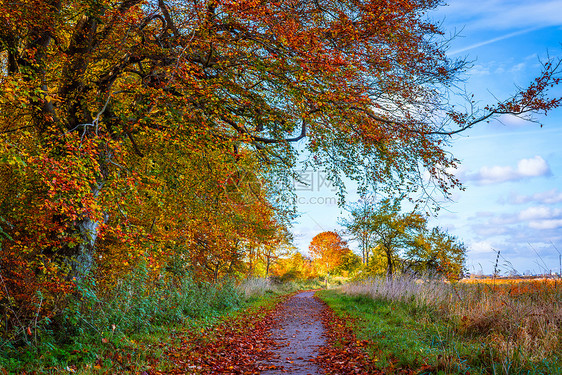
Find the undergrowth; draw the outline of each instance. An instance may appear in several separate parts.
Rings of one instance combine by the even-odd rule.
[[[66,306],[57,315],[28,321],[8,332],[2,332],[3,339],[0,343],[0,372],[17,373],[29,372],[46,373],[93,371],[110,368],[116,371],[134,372],[158,366],[165,369],[166,364],[161,359],[163,344],[173,344],[174,332],[189,330],[206,330],[228,314],[253,305],[257,305],[270,297],[295,290],[298,285],[276,286],[263,279],[252,279],[242,283],[227,279],[219,283],[196,282],[187,275],[165,275],[155,280],[151,279],[146,268],[141,265],[127,276],[115,282],[112,288],[100,287],[91,279],[84,279],[77,283],[74,294],[67,299]]]

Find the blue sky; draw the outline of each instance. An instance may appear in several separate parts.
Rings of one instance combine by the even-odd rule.
[[[500,251],[500,268],[505,273],[513,268],[521,272],[539,273],[559,270],[558,251],[562,252],[562,109],[551,112],[547,117],[537,116],[544,127],[512,117],[504,117],[493,123],[481,125],[455,138],[449,150],[462,162],[456,173],[467,190],[455,192],[452,202],[444,204],[437,219],[432,219],[431,224],[446,228],[468,246],[467,266],[470,272],[492,273],[495,261],[496,251]],[[446,35],[460,33],[450,44],[449,55],[465,57],[474,62],[464,85],[483,104],[493,102],[495,98],[506,98],[516,90],[516,86],[526,86],[540,71],[540,59],[544,61],[548,57],[562,57],[562,1],[484,1],[452,0],[431,15],[442,22]],[[295,246],[305,253],[312,237],[321,231],[339,229],[337,220],[342,214],[336,203],[333,191],[320,172],[309,175],[313,187],[300,186],[298,190],[300,218],[294,224]],[[562,97],[562,87],[557,87],[552,93]]]

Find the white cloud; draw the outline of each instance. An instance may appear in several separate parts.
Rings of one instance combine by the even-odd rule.
[[[520,221],[517,216],[518,215],[508,214],[503,214],[494,217],[489,220],[489,225],[496,226],[501,226],[513,224],[517,223]]]
[[[517,175],[513,168],[509,166],[495,166],[491,167],[484,166],[480,170],[477,176],[478,181],[483,184],[487,184],[503,182],[517,179]]]
[[[517,64],[510,69],[510,72],[513,73],[515,73],[524,70],[526,66],[526,63],[524,62]]]
[[[529,159],[523,159],[518,162],[517,171],[521,176],[535,177],[540,176],[545,176],[550,174],[550,169],[547,163],[542,157],[537,155],[533,158]]]
[[[511,130],[511,128],[520,128],[524,126],[529,126],[530,122],[524,118],[518,116],[510,115],[502,115],[497,119],[497,123],[501,124],[505,126]]]
[[[530,207],[524,210],[519,213],[519,219],[524,221],[529,220],[545,219],[549,219],[556,218],[562,215],[562,209],[554,208],[543,206],[539,206],[535,207]]]
[[[551,173],[549,165],[542,157],[538,155],[529,159],[521,159],[517,164],[516,168],[509,166],[484,166],[476,173],[467,175],[467,179],[475,181],[479,184],[485,185],[505,182],[510,181],[514,181],[526,178],[545,176],[549,176]]]
[[[519,213],[518,218],[523,221],[528,221],[529,228],[540,230],[550,230],[560,228],[562,228],[562,208],[554,208],[546,206],[535,206],[523,210]]]
[[[471,243],[468,247],[468,250],[473,254],[484,254],[493,252],[495,250],[493,250],[491,242],[487,241],[478,241],[480,242],[475,242]]]
[[[559,190],[555,188],[548,191],[541,193],[534,194],[532,197],[535,200],[544,204],[552,204],[562,202],[562,192],[558,191]]]
[[[562,193],[557,188],[553,188],[553,189],[543,192],[536,193],[531,195],[525,195],[511,194],[509,198],[507,199],[507,203],[514,204],[522,204],[534,202],[542,204],[553,204],[562,202]]]
[[[562,219],[551,219],[549,220],[531,221],[528,226],[534,229],[544,230],[562,228]]]

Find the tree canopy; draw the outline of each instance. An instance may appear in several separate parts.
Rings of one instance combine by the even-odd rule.
[[[325,231],[314,236],[309,246],[309,251],[312,257],[322,274],[329,275],[333,273],[336,273],[347,266],[353,265],[354,258],[352,251],[348,248],[347,243],[338,233],[331,231]]]
[[[457,280],[463,277],[466,271],[465,266],[466,249],[463,243],[456,238],[440,228],[437,227],[430,230],[425,230],[420,233],[412,240],[411,245],[404,256],[408,263],[405,267],[406,269],[428,274],[437,274],[442,275],[451,280]]]
[[[98,268],[100,277],[111,277],[144,259],[156,273],[174,255],[186,260],[196,273],[215,278],[243,267],[250,249],[279,238],[292,214],[287,192],[301,150],[309,152],[308,165],[325,170],[343,195],[343,176],[359,180],[363,189],[375,183],[383,190],[404,192],[425,191],[424,172],[444,195],[460,183],[447,171],[457,163],[444,149],[451,135],[501,114],[524,115],[557,107],[561,100],[548,98],[547,89],[557,83],[558,62],[549,60],[536,80],[513,96],[480,110],[457,111],[449,105],[448,96],[467,64],[447,57],[443,32],[426,16],[440,1],[322,0],[311,1],[225,0],[16,0],[0,2],[0,271],[11,293],[26,301],[36,288],[55,295]]]
[[[369,273],[382,271],[378,268],[386,268],[386,273],[390,278],[396,270],[421,274],[444,276],[449,279],[459,279],[464,273],[466,250],[463,243],[439,227],[429,229],[427,225],[427,217],[415,211],[409,212],[402,212],[400,199],[385,199],[369,204],[365,201],[350,208],[350,218],[343,219],[342,223],[347,229],[348,233],[358,242],[363,255],[364,269]],[[373,261],[377,264],[368,264]]]

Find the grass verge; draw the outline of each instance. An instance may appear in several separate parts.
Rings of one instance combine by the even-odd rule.
[[[62,314],[51,320],[38,321],[31,329],[34,335],[23,336],[13,335],[11,339],[0,342],[0,373],[15,373],[59,374],[64,372],[82,374],[123,373],[162,373],[178,367],[175,347],[181,347],[187,340],[204,341],[220,335],[215,329],[226,321],[244,320],[246,315],[254,315],[272,308],[280,297],[300,288],[300,285],[272,285],[264,280],[228,281],[214,284],[193,282],[188,277],[168,281],[162,280],[155,282],[147,279],[145,272],[141,269],[122,281],[108,293],[106,289],[97,288],[95,284],[79,286],[77,294],[70,300]]]
[[[345,294],[340,291],[328,290],[316,294],[334,310],[337,315],[343,318],[356,334],[357,339],[363,342],[363,350],[367,351],[378,370],[384,373],[395,373],[400,369],[408,369],[417,374],[560,374],[559,359],[554,357],[538,362],[531,362],[514,358],[507,360],[491,345],[489,336],[478,334],[468,334],[460,329],[462,322],[446,314],[435,306],[420,303],[413,298],[407,299],[395,299],[379,296],[368,296],[364,294]]]
[[[339,317],[347,317],[348,322],[356,333],[357,339],[365,342],[363,347],[369,354],[373,362],[377,362],[377,367],[389,371],[400,368],[410,368],[419,373],[464,373],[470,369],[466,361],[471,354],[482,350],[477,343],[465,342],[460,341],[448,334],[449,330],[445,322],[438,320],[430,310],[421,309],[403,302],[391,302],[381,299],[373,299],[367,296],[359,295],[346,295],[333,290],[319,292],[317,295],[327,303]]]

